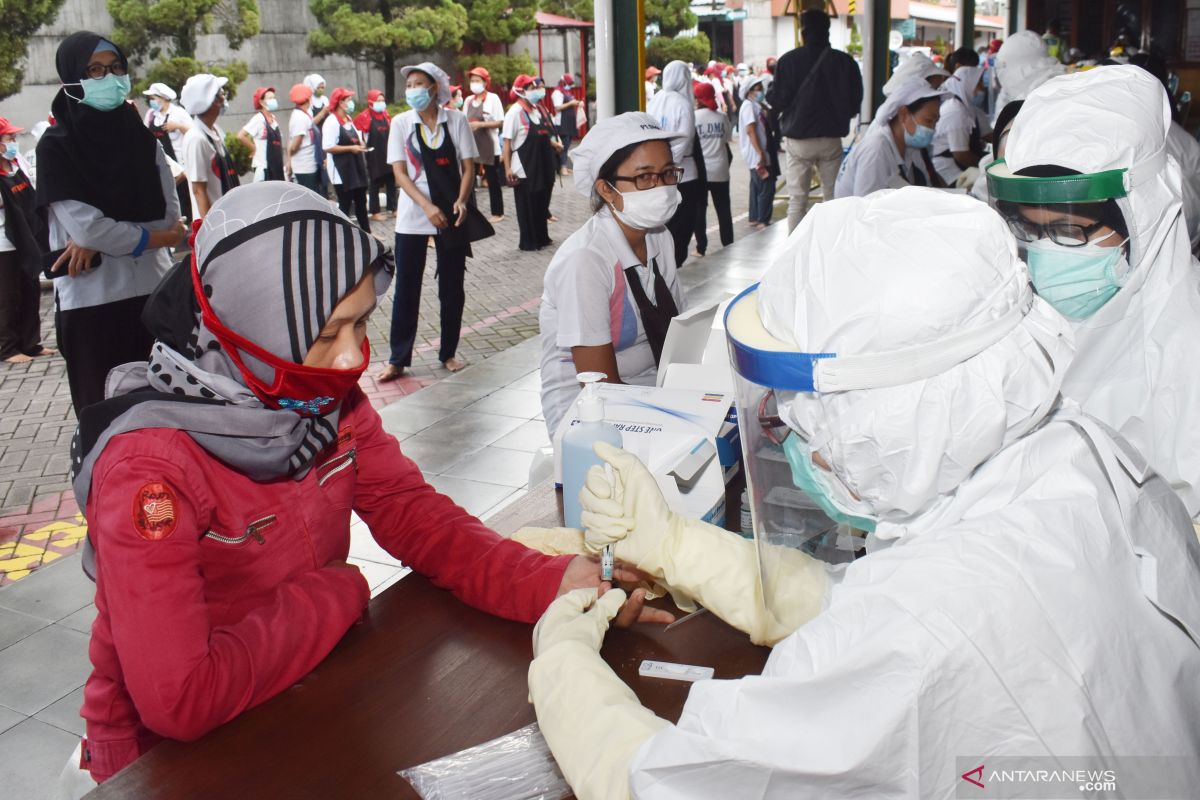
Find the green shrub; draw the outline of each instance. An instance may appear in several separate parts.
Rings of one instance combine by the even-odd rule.
[[[229,78],[225,90],[229,99],[235,98],[238,87],[248,76],[248,65],[238,60],[227,64],[206,64],[192,58],[178,57],[157,61],[149,67],[142,78],[134,84],[133,93],[138,96],[153,83],[160,82],[179,92],[188,78],[194,75],[206,72],[221,77]],[[286,95],[286,86],[281,89]]]
[[[225,133],[224,143],[227,153],[238,175],[243,176],[249,173],[252,169],[252,150],[233,133]]]
[[[669,62],[677,60],[688,62],[703,68],[710,58],[711,44],[706,34],[701,32],[693,36],[680,36],[676,37],[658,36],[652,38],[646,45],[646,63],[663,69]]]

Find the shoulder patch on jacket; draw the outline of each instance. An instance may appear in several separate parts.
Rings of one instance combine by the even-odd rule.
[[[168,484],[161,481],[152,481],[144,484],[135,492],[132,509],[132,518],[134,526],[140,536],[149,541],[160,541],[170,536],[176,528],[176,496]]]

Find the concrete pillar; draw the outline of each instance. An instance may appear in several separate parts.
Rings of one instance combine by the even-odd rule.
[[[859,7],[863,13],[860,32],[863,39],[863,66],[864,88],[863,102],[860,119],[863,123],[873,119],[875,110],[883,103],[882,87],[889,77],[890,55],[888,44],[890,28],[890,0],[859,0]]]
[[[1028,0],[1009,0],[1008,8],[1007,31],[1009,35],[1023,30],[1027,27],[1028,11]]]
[[[616,92],[614,66],[615,55],[612,0],[594,0],[595,72],[596,96],[596,122],[614,116],[616,105]]]
[[[955,27],[955,49],[965,46],[974,49],[974,34],[975,0],[957,0],[957,15]]]

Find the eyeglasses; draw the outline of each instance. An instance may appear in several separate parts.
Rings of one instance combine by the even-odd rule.
[[[673,186],[678,184],[684,171],[681,167],[673,167],[658,173],[643,173],[633,177],[615,176],[613,180],[633,182],[638,191],[642,191],[655,188],[661,185]]]
[[[89,64],[84,72],[89,79],[100,79],[110,74],[120,77],[127,75],[127,69],[119,60],[110,65],[106,65],[98,63]]]
[[[1102,229],[1108,227],[1104,222],[1099,222],[1089,225],[1061,222],[1042,224],[1034,223],[1020,216],[1013,216],[1006,219],[1011,231],[1018,240],[1024,242],[1032,242],[1044,238],[1048,238],[1057,245],[1068,247],[1079,247],[1087,244],[1093,234]]]

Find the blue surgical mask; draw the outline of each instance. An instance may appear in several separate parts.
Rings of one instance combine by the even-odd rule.
[[[278,102],[275,98],[271,98],[266,100],[264,105],[267,110],[271,112],[275,112],[278,108]]]
[[[83,99],[79,102],[83,104],[101,111],[109,111],[118,107],[124,102],[130,91],[131,85],[128,75],[118,76],[110,73],[99,79],[83,79],[79,84],[83,91]]]
[[[348,100],[345,104],[345,110],[347,114],[353,113],[356,107],[355,100]]]
[[[535,104],[541,101],[545,96],[545,89],[531,89],[526,92],[526,98],[530,103]]]
[[[931,144],[935,134],[935,129],[921,125],[917,125],[915,131],[911,133],[906,130],[904,132],[904,140],[907,147],[911,147],[915,149],[922,149],[926,148]]]
[[[1075,320],[1087,319],[1107,303],[1120,289],[1123,275],[1128,271],[1122,246],[1104,247],[1094,244],[1088,244],[1081,247],[1063,247],[1046,238],[1026,244],[1027,262],[1035,291],[1063,315]]]
[[[156,99],[150,99],[149,104],[150,108],[156,111],[161,110],[161,102]]]
[[[833,477],[826,478],[821,470],[812,462],[812,452],[804,441],[794,431],[784,440],[783,449],[790,466],[794,484],[808,495],[821,509],[827,516],[836,521],[867,532],[873,532],[876,527],[876,520],[868,516],[856,515],[843,510],[835,504],[829,484]]]
[[[9,142],[4,145],[3,157],[10,161],[15,161],[18,156],[18,148],[16,142]]]
[[[372,110],[377,113],[383,113],[386,109],[386,103],[382,100],[373,102],[372,106]]]
[[[416,88],[407,88],[405,95],[407,104],[419,112],[423,111],[431,102],[430,90],[426,87],[418,87]]]

